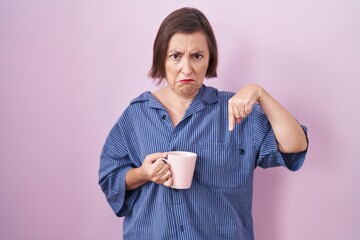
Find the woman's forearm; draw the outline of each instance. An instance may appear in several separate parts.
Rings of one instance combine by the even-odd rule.
[[[260,87],[260,96],[259,103],[263,109],[273,129],[278,145],[279,150],[284,153],[292,153],[305,151],[307,148],[307,140],[304,131],[300,125],[292,115],[278,102],[268,93],[264,89]]]
[[[141,170],[141,168],[132,168],[127,172],[126,179],[126,190],[133,190],[141,186],[147,182],[149,181],[144,175]]]

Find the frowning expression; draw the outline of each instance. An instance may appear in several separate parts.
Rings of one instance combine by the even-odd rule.
[[[176,33],[170,39],[165,62],[165,67],[166,79],[170,88],[178,95],[191,97],[196,95],[198,91],[201,87],[205,78],[209,62],[209,50],[206,35],[201,32],[196,32],[194,33]]]

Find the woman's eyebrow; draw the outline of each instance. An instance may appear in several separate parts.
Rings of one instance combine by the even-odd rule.
[[[198,53],[202,54],[205,54],[205,51],[201,50],[194,50],[194,52],[193,50],[191,54],[200,54]]]
[[[198,53],[202,54],[205,54],[206,51],[202,50],[194,50],[189,54],[200,54]],[[182,51],[173,49],[172,51],[171,49],[167,52],[169,53],[184,54],[184,52]]]
[[[181,54],[183,53],[183,51],[172,49],[174,50],[170,49],[168,52],[168,53],[172,53]]]

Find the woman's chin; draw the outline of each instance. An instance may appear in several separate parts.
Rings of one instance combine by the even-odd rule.
[[[177,92],[182,96],[195,96],[199,90],[200,88],[200,87],[194,84],[187,84],[189,85],[184,85],[176,89]]]

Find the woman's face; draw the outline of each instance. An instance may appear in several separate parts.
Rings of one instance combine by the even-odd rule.
[[[170,39],[165,62],[165,66],[166,78],[168,85],[176,94],[187,97],[191,97],[195,96],[202,85],[206,74],[209,62],[209,50],[206,35],[201,32],[196,32],[194,33],[175,33]]]

